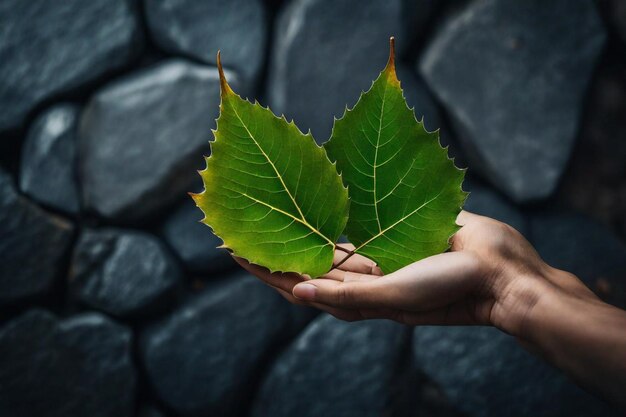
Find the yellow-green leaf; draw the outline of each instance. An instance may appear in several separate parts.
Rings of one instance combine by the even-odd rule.
[[[348,196],[335,167],[328,159],[324,150],[316,144],[310,134],[303,134],[295,125],[275,116],[269,109],[243,99],[232,91],[225,79],[218,52],[218,65],[221,82],[221,99],[220,112],[211,148],[211,156],[206,159],[206,169],[200,172],[206,189],[201,193],[192,196],[205,215],[204,221],[234,254],[275,271],[304,273],[316,277],[328,271],[332,267],[335,244],[346,224],[348,211]]]
[[[376,261],[384,273],[389,273],[418,260],[445,251],[449,246],[449,239],[458,229],[455,221],[467,195],[461,188],[465,171],[457,168],[439,143],[438,132],[426,132],[423,123],[416,120],[413,110],[408,108],[395,71],[394,42],[392,37],[390,56],[386,67],[367,92],[362,94],[354,108],[346,111],[343,117],[335,122],[331,138],[325,147],[331,160],[335,161],[344,181],[348,185],[351,202],[346,234],[359,253]]]

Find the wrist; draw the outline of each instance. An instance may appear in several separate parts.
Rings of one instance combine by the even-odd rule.
[[[570,273],[547,266],[544,269],[533,274],[521,275],[516,279],[498,300],[502,314],[499,322],[494,324],[502,330],[529,344],[536,345],[542,344],[550,333],[551,326],[563,324],[564,318],[573,318],[598,304],[603,304],[583,283]]]
[[[545,279],[540,276],[522,274],[516,277],[495,296],[495,302],[492,309],[491,320],[493,325],[503,331],[520,339],[526,340],[530,334],[533,326],[537,319],[538,310],[546,304],[550,303],[549,299],[553,297],[551,293],[552,289],[547,283]]]

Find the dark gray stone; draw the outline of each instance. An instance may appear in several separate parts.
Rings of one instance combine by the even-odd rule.
[[[47,98],[81,86],[125,65],[135,56],[139,48],[139,29],[128,0],[95,0],[86,2],[79,0],[69,0],[61,2],[51,2],[44,0],[23,1],[19,0],[3,0],[0,5],[0,101],[3,110],[0,114],[0,130],[18,127],[22,124],[26,116],[38,103]]]
[[[302,131],[311,130],[318,143],[326,141],[330,136],[334,116],[339,117],[343,115],[346,104],[351,108],[355,105],[361,92],[370,88],[372,82],[384,67],[388,57],[388,38],[395,34],[398,53],[402,53],[409,45],[408,30],[415,18],[415,9],[410,2],[399,0],[380,2],[317,0],[297,0],[290,3],[283,9],[276,27],[270,67],[269,84],[267,89],[269,104],[273,111],[293,119]]]
[[[217,249],[223,242],[213,234],[210,228],[199,222],[203,217],[202,211],[196,207],[192,199],[188,197],[167,219],[161,228],[165,240],[172,248],[182,261],[187,269],[195,274],[213,274],[233,268],[236,264],[226,249]]]
[[[531,241],[538,252],[547,263],[554,267],[573,273],[595,292],[610,303],[626,308],[626,244],[620,240],[608,229],[583,215],[570,212],[547,211],[533,214],[530,218],[531,234]]]
[[[155,214],[162,208],[186,195],[193,180],[198,178],[196,170],[204,166],[203,156],[209,153],[210,130],[219,111],[219,80],[217,69],[194,64],[181,60],[171,60],[151,68],[145,69],[118,80],[96,93],[83,112],[80,125],[80,145],[82,192],[86,207],[107,218],[130,222]],[[236,90],[238,85],[236,77],[228,72],[229,83]]]
[[[562,373],[521,348],[514,338],[490,327],[426,327],[415,328],[413,349],[416,366],[437,384],[454,407],[470,417],[517,417],[522,416],[545,417],[564,416],[571,417],[616,416],[605,403],[587,393],[568,380]]]
[[[465,204],[464,209],[474,213],[490,217],[505,223],[513,227],[524,235],[528,235],[527,221],[524,215],[512,204],[494,190],[474,180],[466,179],[463,185],[463,189],[470,192]]]
[[[0,305],[11,304],[28,298],[41,296],[50,290],[62,266],[62,261],[68,250],[72,240],[73,226],[68,222],[58,217],[47,213],[23,197],[19,196],[14,188],[12,180],[8,174],[0,169]]]
[[[264,60],[267,32],[267,22],[264,4],[259,0],[232,0],[225,2],[217,0],[196,1],[192,0],[145,0],[145,7],[148,26],[157,45],[172,53],[192,56],[209,64],[216,64],[216,52],[221,49],[223,62],[238,72],[248,81],[254,81],[258,75]]]
[[[624,44],[626,42],[626,2],[619,0],[598,0],[604,13],[607,21]]]
[[[22,149],[22,157],[19,184],[21,191],[28,195],[37,201],[56,209],[75,214],[79,211],[79,200],[77,183],[76,160],[76,131],[79,113],[79,108],[70,104],[61,104],[48,109],[37,118],[29,131]]]
[[[72,293],[76,299],[87,305],[116,316],[129,316],[150,312],[167,300],[180,281],[181,273],[176,264],[161,242],[151,235],[141,232],[106,229],[99,230],[86,230],[81,236],[76,246],[72,261],[71,273],[69,280]]]
[[[592,0],[574,0],[509,2],[497,0],[474,1],[443,25],[419,61],[419,68],[427,83],[447,109],[470,158],[470,167],[482,172],[489,180],[518,203],[545,198],[552,193],[566,165],[577,133],[584,95],[598,56],[603,48],[607,36]]]
[[[367,416],[398,415],[400,410],[394,409],[393,390],[404,382],[397,377],[402,360],[403,346],[407,346],[408,333],[406,328],[396,323],[376,320],[353,323],[342,322],[324,314],[310,324],[306,329],[276,361],[264,381],[253,406],[252,416],[258,417],[271,416]]]
[[[581,131],[574,154],[561,184],[559,196],[568,206],[589,214],[620,232],[626,239],[626,162],[626,117],[624,117],[626,106],[626,62],[624,50],[613,43],[608,50],[590,89]]]
[[[262,365],[283,340],[291,336],[304,325],[295,309],[274,291],[256,279],[249,277],[236,276],[227,278],[227,282],[221,282],[209,286],[162,321],[154,324],[142,334],[140,353],[149,381],[158,397],[176,412],[186,415],[240,415],[244,405],[251,395],[250,391]]]
[[[3,364],[0,369],[0,414],[13,417],[56,416],[124,417],[133,415],[136,377],[131,358],[132,335],[130,330],[97,313],[88,313],[61,320],[44,310],[31,310],[7,323],[0,330],[0,356]]]
[[[138,417],[165,417],[165,414],[160,410],[156,407],[152,405],[145,405],[140,408],[140,409],[138,413]]]

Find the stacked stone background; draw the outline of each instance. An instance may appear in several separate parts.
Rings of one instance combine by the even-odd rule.
[[[526,236],[550,264],[577,274],[600,296],[622,307],[626,305],[626,13],[623,0],[414,0],[367,1],[355,0],[90,0],[3,0],[0,6],[0,416],[10,416],[606,416],[618,413],[524,350],[510,337],[490,328],[408,328],[386,321],[347,323],[286,302],[267,287],[236,268],[209,229],[197,222],[202,216],[185,193],[200,189],[196,170],[202,167],[220,101],[214,53],[220,48],[230,81],[238,92],[292,118],[321,142],[328,138],[333,121],[367,89],[386,61],[388,36],[396,35],[400,64],[398,68],[408,102],[431,129],[439,128],[458,164],[470,167],[465,189],[473,192],[465,208],[509,222]]]

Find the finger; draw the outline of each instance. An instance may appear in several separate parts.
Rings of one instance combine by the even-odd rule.
[[[296,298],[291,294],[291,292],[286,291],[279,288],[274,287],[275,290],[288,301],[293,304],[302,305],[310,305],[310,304]]]
[[[233,256],[236,262],[249,272],[257,277],[269,285],[273,287],[281,289],[287,292],[291,293],[295,285],[304,280],[303,276],[293,273],[272,273],[266,268],[253,264],[242,258]]]
[[[359,254],[354,254],[350,255],[337,249],[334,254],[334,264],[340,264],[346,257],[350,256],[347,260],[340,265],[337,269],[354,272],[375,275],[382,275],[382,271],[378,267],[375,262]],[[349,245],[350,249],[345,245],[347,250],[354,250],[354,245]]]
[[[465,210],[461,210],[458,215],[456,221],[457,225],[463,226],[467,224],[469,222],[476,219],[482,217],[478,215]]]
[[[472,255],[462,252],[438,254],[415,263],[393,273],[374,280],[362,281],[340,281],[329,279],[317,279],[296,285],[293,290],[293,295],[297,298],[342,308],[388,308],[412,311],[425,311],[451,304],[475,289],[479,273],[477,261]]]
[[[377,275],[371,275],[363,273],[356,273],[339,269],[333,269],[326,274],[319,278],[329,279],[346,282],[349,281],[363,281],[372,280],[380,277]]]
[[[337,246],[347,250],[348,251],[352,251],[356,248],[355,247],[353,244],[349,243],[338,243]]]

